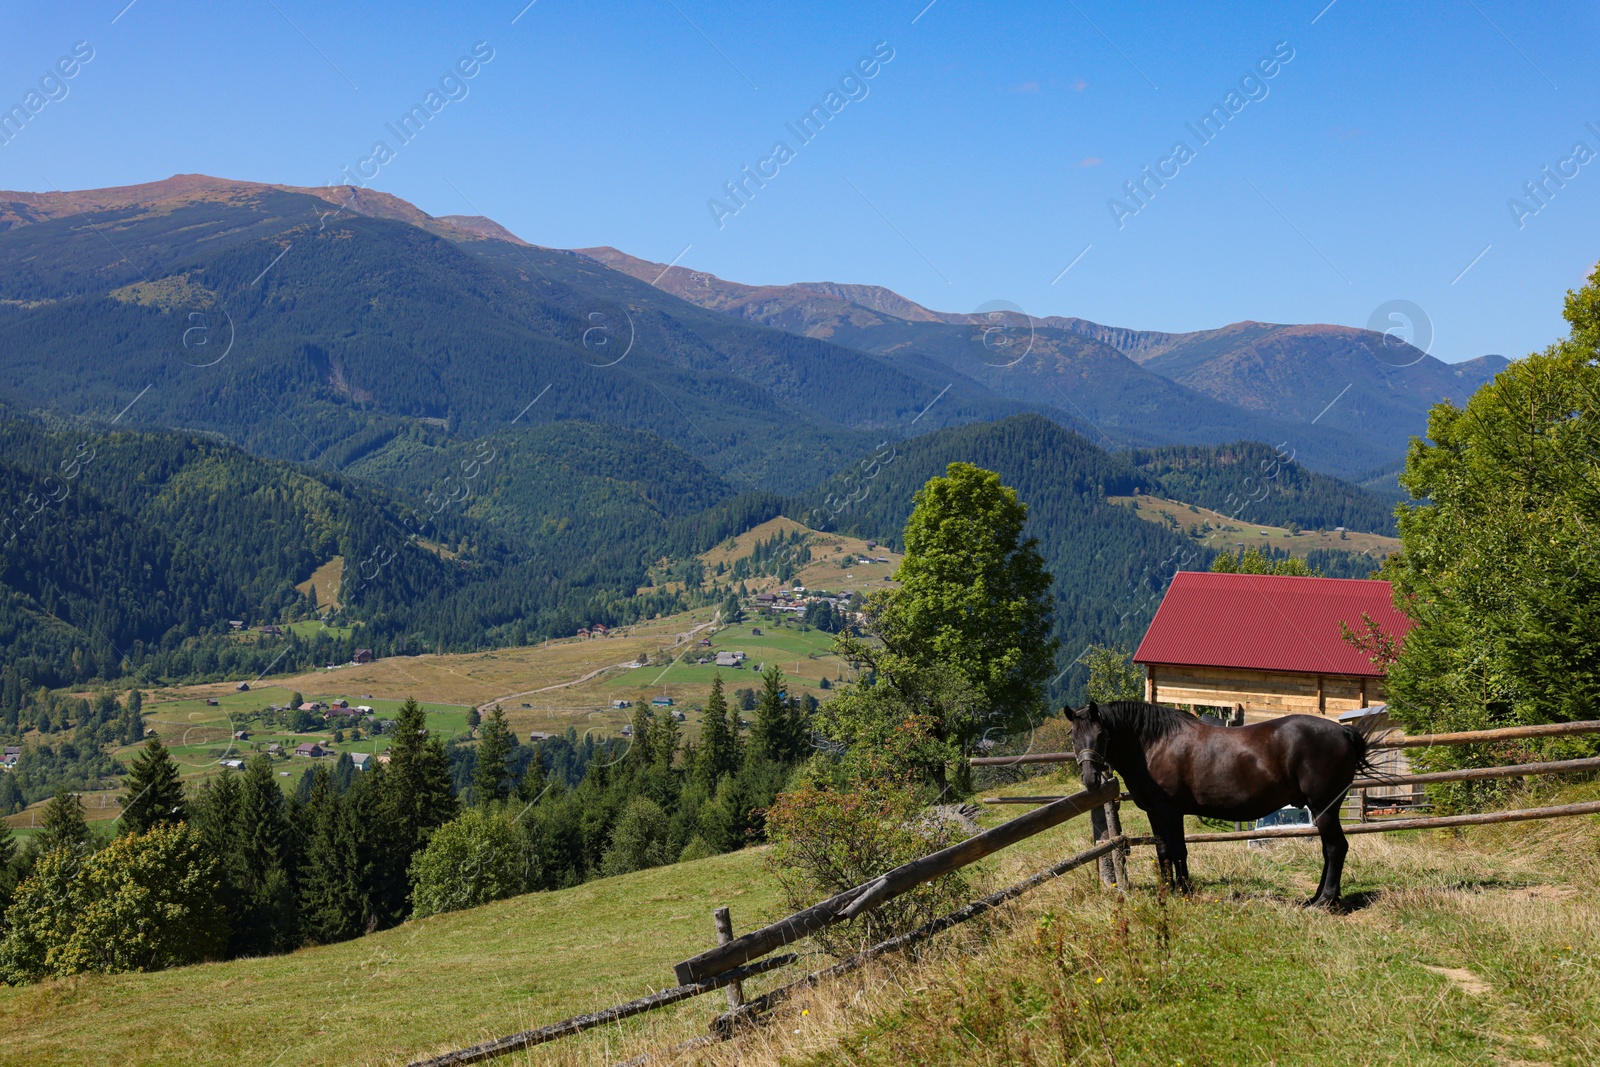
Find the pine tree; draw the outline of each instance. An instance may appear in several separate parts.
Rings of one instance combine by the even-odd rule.
[[[700,744],[698,749],[694,777],[702,786],[708,795],[713,795],[721,778],[735,769],[739,761],[737,730],[736,724],[730,723],[728,708],[719,674],[714,677],[710,694],[703,712]]]
[[[297,943],[297,918],[295,908],[295,860],[287,802],[278,786],[269,759],[258,754],[248,762],[240,784],[237,818],[232,837],[241,862],[237,874],[243,876],[236,888],[242,895],[243,913],[233,930],[232,946],[236,954],[264,954],[292,949]]]
[[[18,670],[12,665],[7,665],[0,677],[0,733],[16,733],[19,727],[19,716],[22,704],[23,685]]]
[[[627,757],[630,770],[636,770],[652,763],[654,756],[652,745],[655,719],[654,713],[648,708],[641,705],[635,708],[631,721],[631,742]]]
[[[803,758],[808,740],[805,716],[798,701],[785,696],[782,670],[775,665],[763,673],[763,689],[756,708],[757,717],[752,730],[752,757],[786,764]]]
[[[319,766],[313,773],[309,800],[301,816],[308,827],[308,839],[303,867],[299,907],[306,935],[317,944],[328,944],[349,939],[361,934],[364,919],[359,884],[359,851],[349,803],[338,790],[326,767]]]
[[[80,798],[61,785],[46,807],[42,819],[43,824],[36,839],[40,852],[50,852],[57,848],[65,847],[79,853],[88,852],[91,837]]]
[[[142,716],[143,699],[141,691],[137,688],[130,690],[122,716],[123,726],[121,733],[122,744],[137,744],[145,735],[145,725]]]
[[[500,705],[496,703],[482,729],[482,737],[477,746],[474,779],[474,800],[479,805],[502,802],[510,795],[510,781],[509,758],[517,742],[507,723],[505,714]]]
[[[379,858],[383,868],[376,878],[381,895],[380,922],[398,921],[407,912],[409,891],[406,874],[413,856],[424,846],[431,831],[454,818],[459,809],[451,790],[448,759],[440,739],[426,730],[425,713],[414,699],[408,699],[395,717],[394,740],[389,749],[390,762],[383,780],[384,831],[388,841]]]
[[[121,817],[121,828],[123,833],[143,833],[155,826],[183,822],[187,816],[185,797],[178,767],[158,737],[152,737],[132,764],[124,783],[123,813]]]
[[[4,916],[13,899],[17,883],[17,873],[13,865],[16,857],[16,842],[10,825],[0,818],[0,928],[3,928]]]

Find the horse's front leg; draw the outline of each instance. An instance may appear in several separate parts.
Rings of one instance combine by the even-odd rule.
[[[1181,814],[1168,812],[1152,812],[1149,817],[1153,831],[1157,839],[1157,851],[1162,883],[1186,894],[1193,890],[1187,866],[1187,847],[1184,838],[1183,818]]]
[[[1340,823],[1340,815],[1338,799],[1323,804],[1320,814],[1315,821],[1322,844],[1324,866],[1316,894],[1304,906],[1325,908],[1331,911],[1337,911],[1340,905],[1342,870],[1348,850],[1348,841]]]

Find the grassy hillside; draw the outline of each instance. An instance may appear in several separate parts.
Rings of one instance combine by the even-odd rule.
[[[1285,526],[1291,522],[1308,529],[1340,527],[1392,537],[1398,532],[1394,516],[1395,498],[1309,470],[1292,461],[1297,453],[1290,447],[1280,452],[1261,443],[1249,441],[1210,447],[1181,446],[1138,451],[1131,456],[1136,466],[1162,483],[1166,495],[1223,513],[1242,522]]]
[[[897,961],[800,996],[771,1024],[734,1045],[695,1052],[695,1062],[735,1064],[1075,1063],[1092,1064],[1581,1064],[1600,1056],[1600,906],[1591,890],[1600,871],[1596,818],[1354,840],[1344,886],[1355,911],[1342,917],[1300,910],[1321,865],[1316,843],[1197,845],[1191,860],[1199,891],[1187,899],[1156,894],[1150,849],[1137,850],[1130,865],[1135,891],[1121,904],[1083,870],[1029,894],[990,924],[948,934],[919,961]],[[346,944],[148,975],[89,977],[0,992],[0,1064],[396,1063],[612,1004],[671,984],[670,965],[711,943],[710,910],[728,904],[739,931],[775,915],[776,900],[760,851],[745,851],[423,920]],[[608,1064],[697,1035],[723,1000],[717,994],[502,1063]],[[1079,821],[1032,839],[992,861],[985,878],[996,887],[1084,846],[1088,829]],[[1543,799],[1592,799],[1600,790],[1590,783]],[[1054,791],[1070,783],[1035,780],[1019,790]],[[751,983],[752,993],[786,980],[775,975]],[[1139,832],[1144,820],[1130,809],[1127,828]]]
[[[1384,555],[1398,550],[1401,544],[1397,538],[1368,533],[1348,532],[1342,541],[1337,530],[1329,529],[1293,532],[1289,528],[1270,524],[1245,523],[1213,510],[1181,501],[1155,496],[1108,497],[1114,503],[1125,505],[1136,511],[1140,518],[1178,530],[1200,543],[1219,551],[1231,551],[1240,544],[1259,549],[1273,548],[1299,557],[1318,551],[1363,554],[1371,558],[1371,568],[1375,569]]]

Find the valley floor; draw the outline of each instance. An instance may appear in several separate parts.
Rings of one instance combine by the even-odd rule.
[[[1314,843],[1198,845],[1190,857],[1200,890],[1186,899],[1156,893],[1151,849],[1136,850],[1130,863],[1136,890],[1120,902],[1083,869],[1025,896],[995,922],[959,928],[917,960],[895,962],[798,997],[770,1024],[733,1044],[695,1050],[680,1062],[831,1065],[974,1064],[1587,1064],[1600,1056],[1600,898],[1600,821],[1581,819],[1354,840],[1344,885],[1353,913],[1336,917],[1297,908],[1316,880],[1321,857]],[[0,992],[0,1064],[396,1064],[623,1001],[672,984],[670,965],[712,943],[711,909],[728,904],[738,931],[777,916],[777,901],[762,850],[749,850],[421,920],[367,938],[270,959],[242,960],[147,975],[87,977]],[[718,992],[671,1009],[497,1061],[508,1064],[610,1064],[697,1036],[724,1000]],[[983,877],[1001,886],[1087,844],[1081,819],[1001,854]],[[793,968],[748,984],[748,994],[792,980]],[[1071,783],[1034,780],[1013,792],[1068,791]],[[1587,799],[1600,793],[1593,784],[1567,788],[1560,799]],[[985,823],[1017,814],[1013,809],[985,812]],[[1144,822],[1131,808],[1124,818],[1135,833]],[[807,970],[828,961],[810,954]]]

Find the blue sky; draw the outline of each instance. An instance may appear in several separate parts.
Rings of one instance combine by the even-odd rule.
[[[1600,154],[1600,12],[1592,6],[1477,0],[1398,6],[1351,0],[1227,5],[1118,5],[1102,0],[979,5],[963,0],[860,5],[654,0],[602,5],[553,0],[418,5],[249,0],[227,5],[120,0],[9,7],[0,46],[0,105],[9,110],[81,40],[94,54],[0,153],[0,188],[32,190],[119,186],[186,172],[304,185],[328,183],[369,157],[380,139],[395,152],[369,182],[434,214],[485,213],[532,242],[565,248],[603,244],[752,283],[828,280],[884,284],[930,307],[965,312],[998,298],[1038,315],[1063,314],[1137,328],[1191,331],[1245,319],[1366,325],[1379,307],[1399,299],[1423,309],[1441,359],[1523,354],[1562,335],[1561,298],[1600,258],[1600,160],[1579,161],[1576,143]],[[494,53],[408,144],[387,130],[481,40]],[[826,99],[876,46],[894,55],[842,89],[824,129],[805,144],[786,126]],[[722,191],[748,165],[777,172],[740,207]],[[1138,203],[1123,191],[1147,166],[1176,174]],[[1187,128],[1216,105],[1229,117],[1207,144]],[[1269,77],[1239,85],[1276,48],[1293,52]],[[763,164],[781,139],[793,158]],[[1544,167],[1567,170],[1563,186],[1543,178]],[[1546,195],[1534,202],[1523,183],[1542,180]],[[1193,158],[1169,162],[1181,140]]]

